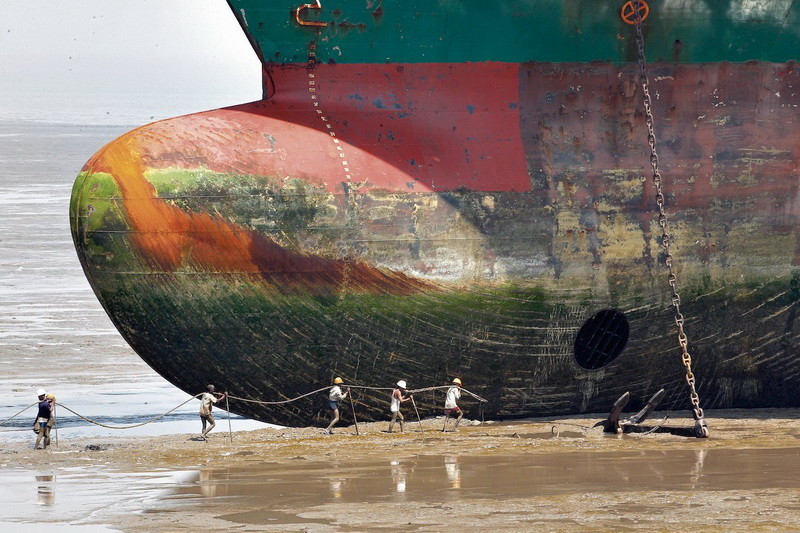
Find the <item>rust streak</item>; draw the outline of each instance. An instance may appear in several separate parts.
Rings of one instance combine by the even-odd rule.
[[[243,228],[219,217],[204,213],[187,212],[158,198],[154,188],[145,177],[139,144],[135,130],[107,146],[90,164],[91,171],[111,174],[120,188],[127,216],[134,232],[130,236],[132,242],[153,267],[169,271],[184,267],[205,271],[229,273],[248,273],[259,275],[275,289],[281,292],[307,291],[314,293],[327,293],[347,289],[374,294],[404,294],[433,288],[434,284],[412,278],[398,272],[376,268],[360,261],[349,259],[331,259],[287,250],[256,231]]]

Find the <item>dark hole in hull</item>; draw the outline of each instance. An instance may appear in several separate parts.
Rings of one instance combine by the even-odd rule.
[[[590,370],[600,369],[614,360],[622,351],[626,345],[629,337],[629,324],[625,316],[620,312],[608,309],[600,311],[586,321],[577,334],[574,346],[574,353],[576,361],[581,367]]]

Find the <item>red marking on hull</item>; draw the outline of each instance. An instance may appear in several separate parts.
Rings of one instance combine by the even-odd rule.
[[[668,194],[680,197],[680,208],[707,208],[709,200],[721,198],[750,198],[759,211],[774,215],[774,201],[797,195],[798,183],[796,176],[800,152],[795,133],[800,117],[800,74],[769,63],[721,64],[651,65],[651,88],[661,167]],[[608,181],[603,172],[623,170],[649,177],[651,171],[636,67],[605,64],[533,64],[525,67],[522,74],[521,105],[523,109],[523,134],[531,169],[540,169],[549,176],[570,175],[590,186],[576,189],[573,199],[588,206],[606,191]],[[654,193],[649,189],[636,206],[646,211]],[[800,214],[796,206],[792,206],[790,215]],[[652,189],[649,179],[644,186]]]
[[[277,90],[273,99],[156,122],[138,131],[142,160],[148,168],[164,168],[177,165],[186,168],[206,167],[217,172],[297,177],[325,185],[328,190],[341,192],[346,181],[332,131],[343,146],[355,187],[397,191],[446,191],[464,187],[476,191],[526,191],[530,186],[520,132],[518,81],[518,64],[480,63],[448,65],[316,65],[313,71],[317,107],[310,97],[308,69],[284,65],[273,73]],[[320,115],[332,126],[327,128]]]

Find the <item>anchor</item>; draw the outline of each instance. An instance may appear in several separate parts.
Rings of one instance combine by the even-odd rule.
[[[593,427],[602,426],[605,433],[611,433],[620,434],[624,432],[634,432],[648,418],[655,408],[661,401],[665,395],[665,390],[662,388],[653,395],[645,406],[637,413],[627,418],[620,419],[621,413],[630,400],[630,393],[626,392],[616,401],[607,419],[596,423]],[[663,423],[666,417],[654,428],[647,431],[653,431]]]

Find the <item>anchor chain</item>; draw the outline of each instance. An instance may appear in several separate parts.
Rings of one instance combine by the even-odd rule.
[[[652,180],[656,191],[656,203],[658,207],[658,223],[662,231],[662,241],[665,254],[664,262],[668,269],[668,281],[672,294],[672,302],[678,334],[678,341],[682,350],[681,359],[686,371],[685,378],[690,390],[690,400],[695,421],[694,431],[696,436],[702,438],[708,437],[708,429],[695,385],[696,381],[692,369],[692,359],[688,349],[688,339],[684,331],[684,318],[680,308],[681,302],[677,287],[677,280],[673,266],[673,257],[670,250],[671,238],[667,230],[667,217],[665,207],[665,203],[656,144],[652,106],[644,45],[644,38],[641,25],[642,21],[640,0],[633,0],[634,11],[636,19],[634,25],[638,55],[639,76],[643,91],[643,100],[645,112],[645,120],[648,132],[648,142],[650,149],[650,161],[653,172]]]

